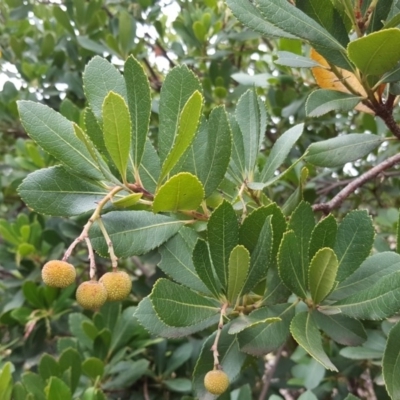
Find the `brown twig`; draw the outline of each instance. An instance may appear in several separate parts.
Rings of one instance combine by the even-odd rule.
[[[384,121],[386,125],[393,134],[395,136],[399,139],[400,139],[400,127],[395,120],[393,116],[391,107],[388,107],[388,104],[383,104],[377,103],[373,105],[373,108],[377,116],[378,116]]]
[[[150,400],[148,388],[148,382],[147,377],[145,377],[143,389],[143,395],[145,400]]]
[[[282,354],[283,349],[282,345],[277,351],[271,367],[266,363],[265,367],[265,371],[263,379],[264,380],[264,384],[260,393],[258,400],[265,400],[268,393],[271,382]]]
[[[387,159],[369,170],[357,178],[353,180],[348,184],[335,196],[327,203],[320,203],[313,206],[313,211],[321,211],[327,214],[332,210],[339,207],[347,197],[353,193],[366,182],[376,177],[384,171],[389,168],[396,164],[400,163],[400,153]]]
[[[151,82],[153,82],[153,88],[157,91],[159,92],[161,88],[162,84],[158,76],[149,62],[146,58],[143,58],[142,60],[145,64],[150,73],[152,80],[151,78]]]

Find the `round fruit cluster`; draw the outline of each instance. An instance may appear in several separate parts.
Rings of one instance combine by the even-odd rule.
[[[212,394],[219,395],[226,391],[229,385],[229,377],[224,371],[220,370],[213,370],[208,372],[205,376],[204,381],[204,385],[207,391]]]
[[[76,300],[84,309],[97,310],[107,301],[119,301],[125,299],[131,291],[132,287],[132,283],[128,274],[123,271],[112,271],[103,275],[99,281],[92,280],[81,283],[78,287],[76,293]],[[42,279],[45,284],[52,287],[64,288],[72,284],[76,278],[76,271],[73,265],[65,261],[53,260],[46,263],[42,270]]]

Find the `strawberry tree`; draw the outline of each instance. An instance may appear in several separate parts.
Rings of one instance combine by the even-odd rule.
[[[400,130],[392,113],[397,102],[400,58],[398,16],[395,1],[296,1],[295,5],[285,0],[226,0],[232,12],[243,24],[267,37],[299,38],[310,47],[310,58],[285,51],[278,54],[277,64],[295,68],[311,68],[319,88],[309,95],[306,106],[307,115],[313,119],[331,111],[349,112],[356,109],[381,118],[393,136],[386,137],[365,133],[353,133],[311,143],[294,162],[286,163],[308,123],[297,124],[281,134],[271,147],[266,147],[264,139],[268,117],[264,99],[253,87],[244,92],[234,109],[227,111],[223,105],[205,110],[201,86],[195,74],[185,65],[175,67],[165,77],[158,101],[153,101],[148,79],[139,61],[131,56],[127,58],[122,73],[104,58],[96,56],[86,66],[83,78],[87,107],[79,124],[71,121],[44,105],[29,101],[19,101],[18,107],[22,124],[31,138],[57,161],[59,165],[34,171],[20,184],[19,193],[29,207],[39,213],[69,218],[84,214],[88,219],[81,233],[66,251],[62,261],[67,261],[77,246],[86,245],[90,259],[89,276],[92,281],[97,281],[94,251],[110,260],[110,266],[116,270],[120,258],[138,256],[157,250],[161,257],[159,267],[165,275],[156,282],[150,295],[140,301],[132,317],[153,335],[168,338],[185,337],[204,330],[211,333],[204,343],[192,377],[196,395],[202,399],[215,399],[221,392],[203,383],[210,370],[223,371],[232,386],[247,363],[273,351],[278,358],[290,337],[332,376],[339,371],[337,356],[363,346],[368,338],[365,321],[384,320],[394,316],[400,310],[400,246],[394,251],[371,254],[375,235],[372,219],[366,210],[352,210],[339,222],[331,212],[366,182],[399,162],[400,154],[391,155],[352,181],[328,202],[312,204],[304,200],[303,195],[310,169],[320,167],[332,169],[365,157],[381,145],[400,138]],[[382,356],[383,376],[389,397],[399,399],[399,324],[391,324]],[[276,204],[268,190],[295,170],[299,172],[298,187],[283,204]],[[150,118],[152,111],[158,113],[158,134],[151,135]]]

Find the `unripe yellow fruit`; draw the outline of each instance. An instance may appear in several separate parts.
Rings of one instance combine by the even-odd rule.
[[[204,381],[204,385],[208,392],[212,394],[219,395],[225,392],[229,385],[229,380],[228,376],[224,371],[220,370],[213,370],[208,372],[205,376]]]
[[[110,301],[119,301],[124,299],[130,294],[132,287],[132,282],[130,276],[124,271],[114,271],[112,272],[107,272],[101,277],[100,281],[105,287],[108,295],[107,300]]]
[[[51,260],[44,265],[42,271],[42,279],[45,284],[52,287],[64,288],[70,285],[75,281],[76,277],[76,271],[73,265],[67,262],[58,260]]]
[[[76,299],[79,305],[83,307],[84,309],[95,310],[99,309],[107,300],[107,292],[103,284],[99,282],[95,281],[87,281],[80,284],[76,292]]]

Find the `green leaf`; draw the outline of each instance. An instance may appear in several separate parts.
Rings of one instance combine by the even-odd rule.
[[[93,355],[101,359],[105,359],[110,352],[110,346],[112,334],[110,330],[106,328],[105,328],[98,332],[98,333],[94,339],[93,346]]]
[[[396,45],[399,40],[400,42],[400,29],[395,28],[391,28],[376,32],[375,32],[350,42],[347,49],[349,58],[356,66],[360,71],[366,75],[372,75],[379,76],[391,70],[400,60],[400,48]]]
[[[76,137],[72,123],[55,111],[44,105],[28,101],[18,101],[18,107],[21,121],[28,134],[36,143],[68,168],[74,172],[92,179],[99,180],[103,179],[103,175],[99,170],[95,162],[83,143]]]
[[[127,54],[134,44],[135,32],[135,20],[131,16],[126,10],[122,9],[119,14],[118,23],[119,29],[119,33],[118,37],[121,50],[122,50],[123,54]],[[124,68],[124,72],[126,71]]]
[[[189,98],[180,112],[176,134],[173,138],[173,143],[168,155],[166,157],[162,166],[159,180],[159,184],[163,180],[177,163],[182,156],[193,141],[199,123],[203,101],[203,97],[199,91],[195,91]]]
[[[285,232],[279,249],[278,258],[279,275],[286,287],[300,297],[305,298],[307,297],[306,290],[305,275],[302,267],[301,256],[298,244],[298,240],[293,230]]]
[[[72,393],[74,393],[78,385],[80,379],[82,367],[81,369],[81,359],[80,355],[77,350],[72,348],[67,348],[69,349],[64,350],[60,356],[58,363],[60,367],[61,373],[69,369],[70,371],[70,388]]]
[[[27,206],[39,213],[47,215],[60,216],[68,217],[78,215],[95,209],[98,202],[104,198],[108,191],[93,182],[75,176],[71,174],[61,166],[57,166],[38,170],[28,175],[21,184],[18,189],[19,194]]]
[[[82,364],[82,371],[83,373],[94,381],[99,377],[102,378],[104,373],[104,362],[101,360],[97,358],[93,357],[89,357],[84,360]]]
[[[396,27],[400,24],[400,14],[395,14],[391,19],[386,22],[385,23],[383,29],[395,28]]]
[[[356,360],[375,359],[377,360],[382,358],[383,354],[382,355],[382,351],[362,346],[358,346],[360,347],[346,347],[341,349],[339,353],[342,357],[348,358],[352,360]]]
[[[318,400],[318,399],[314,393],[310,390],[307,390],[301,394],[298,398],[298,400]]]
[[[184,225],[184,221],[179,220],[163,215],[154,215],[153,213],[144,211],[116,211],[107,213],[102,219],[107,231],[114,246],[115,253],[119,257],[127,257],[144,254],[159,246],[175,234]],[[95,224],[90,231],[90,237],[94,248],[101,254],[105,256],[108,254],[108,248],[103,236],[99,227]]]
[[[63,10],[59,7],[57,6],[53,6],[53,14],[58,23],[72,35],[75,36],[75,34],[73,26],[71,25],[70,18],[67,12]]]
[[[11,400],[11,397],[13,389],[12,368],[13,367],[11,363],[10,362],[6,362],[3,366],[0,372],[0,400]]]
[[[331,0],[300,0],[296,2],[296,6],[323,27],[345,47],[349,41],[347,30],[339,13],[335,8]]]
[[[102,120],[102,109],[105,97],[112,91],[122,96],[126,100],[127,97],[125,83],[123,78],[119,71],[109,62],[105,59],[96,55],[87,64],[83,74],[83,80],[86,97],[94,114],[101,124]]]
[[[396,271],[379,279],[375,284],[366,289],[359,291],[354,294],[349,296],[330,306],[323,307],[328,309],[332,307],[353,318],[361,319],[376,320],[382,319],[390,317],[400,309],[400,271]]]
[[[34,395],[34,400],[45,400],[46,398],[44,393],[45,387],[44,383],[40,376],[37,374],[30,372],[26,372],[22,374],[22,382],[27,391],[33,395]]]
[[[224,200],[212,213],[207,226],[207,237],[209,244],[211,257],[215,270],[223,289],[226,289],[228,284],[228,267],[230,255],[233,249],[238,243],[238,239],[239,227],[236,214],[231,204]]]
[[[95,147],[88,135],[75,123],[73,125],[75,135],[76,135],[79,139],[85,146],[92,158],[95,162],[99,170],[103,173],[104,177],[112,182],[116,183],[117,185],[120,183],[111,172],[108,165],[104,160]]]
[[[236,0],[227,0],[226,2],[229,7],[232,11],[236,18],[246,26],[254,31],[259,33],[267,37],[290,38],[294,39],[294,36],[279,28],[275,25],[265,20],[263,16],[259,11],[250,1]]]
[[[372,286],[384,276],[400,270],[400,255],[389,251],[372,255],[362,262],[361,266],[351,275],[340,283],[330,297],[331,299],[339,300],[349,296]]]
[[[104,143],[111,158],[122,176],[123,181],[126,181],[126,172],[130,151],[131,137],[130,114],[126,103],[123,97],[118,94],[110,91],[105,98],[102,107],[102,108]]]
[[[134,193],[127,195],[117,200],[112,200],[112,203],[115,207],[120,208],[129,208],[133,206],[138,203],[138,201],[142,198],[143,194],[141,193]]]
[[[295,68],[305,68],[320,67],[320,64],[310,58],[306,57],[287,51],[277,51],[278,58],[274,62],[279,65]]]
[[[127,95],[129,111],[131,119],[132,133],[132,155],[133,163],[137,169],[140,165],[145,148],[146,139],[149,128],[149,124],[151,111],[151,96],[149,82],[146,74],[141,64],[131,55],[126,61],[124,67],[124,77],[127,90]]]
[[[400,213],[399,211],[399,215],[397,223],[397,227],[396,244],[396,251],[399,255],[400,253]]]
[[[89,107],[84,110],[84,118],[86,133],[89,138],[94,145],[102,154],[107,155],[107,150],[104,142],[104,138],[102,130],[93,112]]]
[[[246,280],[249,269],[250,263],[250,255],[248,251],[245,247],[241,245],[236,245],[231,252],[229,259],[228,270],[228,277],[227,298],[230,303],[234,303],[238,296],[240,296],[243,287]]]
[[[280,348],[286,341],[290,333],[289,330],[290,322],[294,316],[294,308],[289,304],[279,304],[253,311],[249,316],[259,321],[244,329],[238,333],[238,340],[241,351],[257,357],[267,354]],[[273,321],[274,318],[280,318],[280,321]],[[267,319],[273,319],[270,321]]]
[[[221,288],[218,279],[215,275],[215,272],[211,260],[208,246],[206,241],[199,239],[196,244],[194,248],[192,257],[194,266],[197,273],[199,277],[202,281],[216,298],[219,298],[221,294]]]
[[[55,359],[55,358],[50,355],[46,353],[41,357],[39,364],[39,368],[38,366],[39,373],[42,379],[45,381],[53,376],[61,376],[61,370],[58,363]]]
[[[168,379],[163,381],[163,382],[170,391],[180,393],[187,393],[192,391],[192,385],[191,381],[187,378],[175,378],[173,379]]]
[[[306,112],[309,117],[318,117],[323,115],[331,111],[339,110],[345,112],[352,111],[364,98],[353,94],[345,93],[339,91],[327,89],[319,89],[312,92],[308,97],[306,104]]]
[[[299,124],[294,126],[288,130],[275,142],[266,162],[260,175],[260,181],[265,183],[264,187],[270,184],[275,181],[274,176],[275,172],[283,163],[289,154],[290,151],[303,132],[304,124]]]
[[[329,214],[328,216],[319,221],[312,231],[309,248],[309,258],[312,259],[318,250],[327,247],[333,249],[336,241],[337,229],[338,229],[336,220],[332,214]]]
[[[309,285],[312,298],[315,304],[321,303],[329,294],[335,286],[335,280],[338,268],[338,261],[336,256],[332,249],[328,248],[321,248],[315,255],[311,261],[309,269]]]
[[[197,91],[201,91],[200,83],[193,73],[185,64],[174,68],[169,72],[162,86],[160,95],[159,114],[159,155],[162,162],[164,162],[170,153],[175,141],[178,130],[182,111],[190,97]]]
[[[268,216],[265,220],[264,225],[263,225],[253,251],[251,254],[250,267],[249,272],[243,286],[242,294],[246,294],[253,289],[255,285],[265,278],[269,267],[272,264],[271,259],[271,255],[273,243],[273,230],[271,222],[273,216]]]
[[[14,384],[14,387],[11,387],[12,393],[10,393],[10,397],[11,395],[13,396],[12,399],[15,400],[29,400],[28,394],[27,391],[21,382],[18,382]],[[8,392],[3,392],[6,393]]]
[[[151,143],[150,139],[146,139],[143,157],[139,169],[139,174],[143,185],[145,189],[151,193],[155,193],[160,172],[161,168],[160,164],[160,160],[152,144]]]
[[[159,248],[159,252],[161,256],[161,262],[157,265],[163,272],[177,282],[182,284],[196,291],[209,294],[209,292],[200,275],[195,268],[195,264],[192,260],[192,254],[197,238],[197,234],[190,227],[184,227],[179,230],[180,231]]]
[[[112,368],[110,372],[116,374],[109,381],[102,385],[103,389],[107,391],[110,390],[121,390],[121,388],[128,388],[130,387],[147,372],[149,364],[149,360],[141,359],[137,361],[128,360],[130,361],[122,361],[117,364]]]
[[[322,339],[320,333],[312,315],[308,312],[301,312],[293,318],[290,326],[290,330],[294,338],[300,346],[304,348],[312,357],[326,368],[332,371],[338,371],[336,367],[332,363],[326,354],[322,346]]]
[[[71,391],[67,385],[60,379],[54,376],[51,376],[48,384],[45,389],[46,397],[47,400],[72,400],[72,396]]]
[[[229,117],[229,123],[231,128],[232,138],[232,152],[228,170],[230,174],[238,184],[242,184],[245,177],[245,162],[244,149],[243,136],[238,123],[234,115],[230,114]]]
[[[240,227],[239,238],[239,243],[242,244],[252,253],[257,244],[260,233],[263,228],[266,219],[270,214],[272,217],[271,221],[273,234],[271,260],[274,260],[278,252],[283,235],[286,230],[286,220],[280,208],[274,203],[267,206],[259,207],[247,216]]]
[[[308,176],[309,172],[308,167],[302,167],[298,178],[297,187],[293,193],[289,197],[284,204],[282,208],[283,215],[290,215],[299,205],[303,200],[303,192],[305,189],[306,183]],[[293,168],[297,164],[295,163],[279,175],[274,180],[280,180],[283,175],[289,170]]]
[[[268,269],[266,277],[266,284],[264,293],[263,298],[263,304],[267,306],[286,302],[292,292],[284,285],[279,275],[277,267],[272,267]]]
[[[182,172],[172,177],[157,190],[153,203],[153,210],[155,213],[162,212],[175,212],[179,210],[191,210],[196,211],[200,205],[204,197],[204,190],[202,184],[196,176],[186,172]]]
[[[355,396],[351,394],[350,394],[343,400],[360,400],[360,398]]]
[[[71,313],[68,318],[69,322],[69,328],[73,336],[74,336],[79,340],[79,344],[91,350],[93,347],[93,341],[88,337],[83,328],[83,323],[86,322],[92,323],[90,319],[81,313]]]
[[[263,103],[260,108],[255,89],[247,90],[240,98],[237,104],[235,115],[242,134],[244,147],[244,166],[245,170],[243,171],[245,178],[252,182],[253,179],[258,155],[260,147],[260,138],[263,138],[265,130],[265,126],[262,122],[265,118],[265,107]]]
[[[137,308],[133,306],[124,309],[124,310],[118,319],[116,325],[112,327],[112,334],[109,351],[110,353],[114,353],[124,346],[127,346],[134,336],[138,335],[138,331],[140,332],[138,324],[136,320],[132,318],[132,316]]]
[[[308,288],[309,260],[309,244],[313,230],[315,226],[315,219],[313,211],[309,203],[302,201],[292,213],[289,224],[289,229],[292,229],[298,241],[298,248],[300,252],[300,259],[302,271],[301,282],[303,282],[305,288]]]
[[[400,397],[400,383],[398,377],[400,373],[400,344],[398,339],[400,334],[400,322],[397,322],[392,328],[389,333],[383,358],[382,363],[383,371],[383,375],[385,383],[386,388],[388,392],[392,399],[396,399]]]
[[[221,332],[218,343],[219,361],[223,370],[228,376],[231,384],[237,379],[242,369],[242,367],[246,359],[246,355],[240,351],[236,336],[228,334],[228,326],[224,326]],[[193,373],[193,387],[197,398],[202,399],[207,399],[211,400],[215,398],[215,396],[210,397],[204,386],[204,377],[207,372],[213,369],[214,362],[213,353],[210,349],[215,339],[215,332],[204,341],[204,342]]]
[[[201,168],[198,175],[204,187],[206,197],[210,196],[218,187],[222,181],[228,168],[231,152],[232,141],[231,136],[231,132],[226,112],[223,106],[220,106],[213,109],[210,114],[208,124],[208,131],[207,144],[203,159],[201,162]]]
[[[80,399],[81,400],[106,400],[106,398],[101,390],[94,387],[90,387],[85,390]]]
[[[203,163],[206,156],[206,152],[208,139],[208,122],[203,115],[201,117],[199,126],[197,132],[193,141],[172,171],[174,173],[181,171],[189,172],[197,176],[201,181],[201,172],[204,167]]]
[[[188,360],[191,358],[193,351],[194,346],[191,342],[187,342],[176,348],[169,358],[165,369],[163,372],[163,376],[168,376],[174,372]]]
[[[339,260],[339,268],[337,278],[339,282],[341,282],[359,268],[361,264],[368,256],[372,248],[375,234],[371,218],[366,210],[357,210],[348,213],[339,226],[334,250]]]
[[[312,313],[315,320],[320,329],[333,340],[338,343],[347,346],[359,346],[366,341],[367,335],[363,325],[360,321],[341,314],[331,315],[326,315],[316,311]]]
[[[332,168],[341,166],[348,162],[354,161],[367,155],[384,141],[381,137],[370,134],[348,134],[342,136],[314,143],[309,146],[306,155],[306,160],[312,164],[318,166]]]
[[[99,335],[99,329],[91,322],[86,322],[86,321],[82,323],[82,327],[85,333],[90,339],[94,341]]]
[[[382,29],[384,24],[384,21],[386,21],[390,12],[394,7],[394,4],[395,0],[384,1],[378,1],[376,5],[375,9],[372,14],[370,23],[368,27],[368,33],[370,32],[377,31]]]
[[[219,304],[183,286],[164,279],[159,279],[154,286],[150,298],[154,308],[158,316],[166,325],[174,327],[184,327],[197,324],[219,313],[220,309]]]
[[[84,35],[80,35],[76,39],[80,47],[96,54],[102,55],[106,52],[108,52],[114,55],[116,55],[116,54],[112,49],[105,45],[101,44],[97,41],[95,41]]]
[[[285,0],[257,0],[258,8],[265,20],[285,31],[297,37],[305,40],[330,62],[340,67],[348,70],[352,70],[352,66],[347,58],[345,49],[339,41],[334,37],[324,28],[300,10]]]
[[[41,308],[45,308],[45,304],[44,299],[40,294],[38,286],[32,281],[26,280],[23,284],[22,288],[23,294],[26,300],[32,305],[36,308],[41,309]]]
[[[168,326],[161,321],[157,315],[149,298],[145,297],[139,304],[134,316],[137,318],[140,324],[153,335],[168,338],[176,338],[185,337],[214,325],[219,321],[219,313],[195,325],[187,327],[172,327]]]

